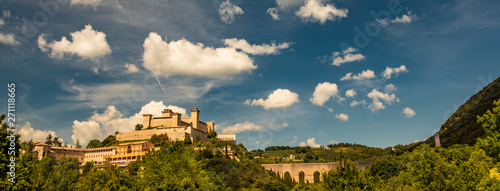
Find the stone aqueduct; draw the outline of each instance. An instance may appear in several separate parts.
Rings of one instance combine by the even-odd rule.
[[[326,173],[331,170],[335,169],[339,164],[338,162],[333,162],[331,163],[302,163],[280,164],[261,164],[266,170],[270,170],[276,173],[280,172],[279,173],[280,177],[283,177],[286,172],[290,173],[291,178],[295,179],[295,181],[299,182],[299,175],[302,171],[304,174],[304,182],[308,181],[313,184],[314,180],[314,173],[317,171],[320,175],[319,177],[321,182],[323,179],[321,174]],[[360,170],[364,170],[369,163],[367,162],[353,162]]]

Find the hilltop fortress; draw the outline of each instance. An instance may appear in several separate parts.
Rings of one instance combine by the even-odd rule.
[[[214,131],[214,122],[208,122],[206,123],[199,120],[199,115],[200,111],[196,108],[191,109],[191,116],[187,117],[182,117],[180,113],[174,112],[169,109],[163,109],[161,117],[154,117],[150,114],[143,114],[143,129],[131,132],[122,133],[116,134],[116,139],[120,141],[143,140],[150,139],[152,135],[156,134],[158,135],[166,133],[171,141],[181,141],[186,138],[190,138],[192,142],[198,141],[205,142],[209,141],[207,135],[209,131]]]

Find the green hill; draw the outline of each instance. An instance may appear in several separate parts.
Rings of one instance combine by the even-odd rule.
[[[441,146],[448,147],[457,144],[462,144],[475,145],[477,138],[485,137],[485,132],[480,124],[476,123],[478,115],[482,115],[489,109],[493,109],[493,101],[500,98],[500,77],[499,77],[470,98],[453,113],[441,127],[438,133],[440,134]],[[434,138],[430,137],[424,142],[434,147]]]

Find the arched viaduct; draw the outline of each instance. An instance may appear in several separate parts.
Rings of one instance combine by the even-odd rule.
[[[340,164],[337,162],[333,162],[331,163],[302,163],[280,164],[261,164],[266,170],[270,170],[276,173],[280,172],[279,173],[280,177],[284,177],[285,172],[289,172],[291,177],[296,181],[299,182],[299,173],[304,171],[304,182],[308,182],[313,183],[314,181],[314,174],[317,170],[320,175],[320,181],[324,180],[323,179],[321,174],[326,173],[336,168]],[[360,170],[364,170],[367,165],[371,163],[367,162],[352,162],[352,164],[356,165]]]

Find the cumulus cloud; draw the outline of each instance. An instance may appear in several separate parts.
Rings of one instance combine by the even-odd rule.
[[[126,68],[125,74],[126,73],[130,74],[133,73],[137,73],[139,70],[135,65],[127,63],[126,62],[124,67]]]
[[[112,52],[106,40],[106,34],[102,32],[99,32],[93,29],[91,25],[86,25],[85,28],[80,31],[70,33],[72,39],[69,41],[64,35],[60,41],[53,41],[48,43],[46,39],[48,35],[44,34],[39,35],[38,40],[38,46],[42,52],[46,52],[50,51],[49,56],[56,59],[62,59],[66,55],[72,56],[76,55],[84,59],[95,59],[106,56]]]
[[[348,10],[346,9],[339,9],[334,6],[336,5],[330,4],[324,4],[319,0],[307,0],[304,5],[300,7],[300,8],[295,14],[303,20],[301,21],[308,22],[319,22],[320,24],[324,24],[327,20],[334,21],[347,17]]]
[[[363,60],[365,57],[361,54],[359,53],[355,54],[354,52],[358,51],[359,50],[352,47],[350,47],[340,52],[333,52],[332,55],[333,55],[331,59],[333,60],[333,61],[332,65],[339,66],[344,63],[352,62],[357,61]]]
[[[311,97],[309,101],[314,104],[316,105],[323,106],[325,102],[327,102],[330,98],[334,98],[336,97],[341,98],[339,94],[338,87],[335,83],[323,82],[325,83],[319,83],[316,87],[312,97]]]
[[[365,100],[359,101],[353,100],[350,104],[351,107],[354,107],[358,105],[365,105],[366,103],[366,101]]]
[[[361,80],[374,78],[376,77],[374,73],[374,71],[367,69],[369,70],[364,70],[360,73],[352,75],[354,74],[352,72],[348,73],[343,77],[339,80],[341,81],[350,80]]]
[[[279,10],[276,8],[270,8],[267,10],[267,14],[269,14],[273,19],[274,20],[280,20],[279,15]]]
[[[47,136],[50,134],[54,137],[57,137],[56,133],[54,131],[46,130],[42,130],[34,129],[29,121],[28,121],[22,126],[18,129],[18,134],[21,135],[20,140],[22,141],[26,141],[35,140],[44,142],[45,141]],[[62,139],[59,140],[63,141]]]
[[[379,23],[382,27],[387,27],[389,24],[388,19],[386,18],[382,19],[376,19],[375,21]]]
[[[416,115],[415,111],[412,109],[408,107],[407,107],[403,109],[403,114],[404,114],[406,118],[411,118]]]
[[[10,33],[8,34],[0,33],[0,43],[2,44],[15,46],[13,45],[20,45],[20,43],[15,39],[14,34]],[[2,21],[3,23],[3,20]]]
[[[368,108],[370,108],[372,112],[376,112],[379,110],[385,109],[385,105],[382,102],[382,101],[386,103],[387,104],[391,104],[395,102],[399,102],[399,99],[395,97],[397,96],[394,94],[382,93],[375,89],[373,89],[367,96],[373,100],[372,104],[370,104]]]
[[[417,16],[410,11],[408,11],[408,14],[404,15],[400,16],[402,17],[397,17],[389,22],[393,23],[411,23],[411,22],[416,20],[417,18]]]
[[[245,72],[250,72],[258,67],[253,64],[253,60],[246,54],[229,47],[219,48],[206,47],[201,43],[194,44],[184,39],[169,42],[163,41],[161,36],[156,33],[151,32],[145,40],[144,45],[143,63],[144,67],[152,72],[157,76],[166,77],[177,75],[196,76],[200,77],[221,78],[228,77]]]
[[[330,112],[333,112],[334,111],[333,108],[328,108],[326,109]]]
[[[342,121],[348,121],[349,117],[347,114],[339,113],[341,114],[336,114],[335,117],[336,118]]]
[[[404,64],[399,67],[395,68],[386,67],[386,68],[381,74],[381,76],[385,79],[389,79],[393,76],[391,75],[399,76],[400,73],[408,73],[409,71]]]
[[[251,106],[260,106],[265,107],[263,108],[267,110],[270,109],[275,109],[288,107],[294,104],[295,103],[299,102],[298,94],[290,91],[287,89],[278,89],[274,91],[265,99],[265,100],[261,98],[259,99],[255,99],[250,103],[249,99],[245,102],[247,106],[249,102]]]
[[[316,143],[315,140],[315,138],[310,138],[305,142],[300,142],[299,145],[303,147],[305,146],[309,146],[314,148],[318,148],[322,145]]]
[[[285,42],[277,45],[276,43],[272,43],[271,45],[266,44],[258,45],[253,45],[249,44],[246,40],[242,39],[230,38],[232,39],[225,39],[224,42],[227,46],[236,49],[240,50],[243,52],[254,55],[275,54],[279,54],[279,50],[281,49],[285,49],[289,48],[292,43]]]
[[[330,144],[338,144],[340,142],[336,141],[334,141],[333,138],[330,142]]]
[[[70,6],[76,5],[91,6],[95,8],[96,7],[103,1],[101,0],[70,0]]]
[[[244,14],[244,11],[239,7],[233,4],[228,0],[226,1],[221,3],[219,7],[219,14],[221,21],[225,22],[223,23],[229,24],[233,23],[235,20],[235,16]]]
[[[161,102],[151,101],[151,102],[143,106],[139,112],[127,118],[123,117],[123,114],[114,106],[108,106],[106,110],[102,113],[98,113],[96,112],[85,121],[81,121],[75,120],[72,126],[73,130],[72,141],[76,143],[77,138],[84,147],[91,139],[99,139],[101,140],[107,136],[115,133],[116,131],[121,132],[129,132],[134,130],[136,124],[142,124],[142,120],[143,114],[151,114],[154,116],[161,116],[161,110],[168,108],[175,112],[181,113],[182,115],[186,115],[186,109],[172,105],[166,106]]]
[[[4,25],[5,23],[6,22],[2,19],[4,18],[0,18],[0,26]]]
[[[347,90],[345,95],[347,96],[345,97],[351,97],[352,98],[356,96],[357,94],[357,93],[354,89],[350,89],[348,90]]]
[[[295,136],[294,135],[292,142],[291,140],[290,144],[295,144],[297,142],[297,138],[299,137]]]
[[[218,126],[215,128],[220,129],[221,129],[222,133],[237,133],[245,131],[260,131],[264,129],[264,126],[255,124],[251,122],[246,121],[242,123],[238,123],[232,126],[220,127]]]
[[[397,87],[393,84],[389,84],[385,86],[385,92],[388,93],[393,92],[397,90]]]

